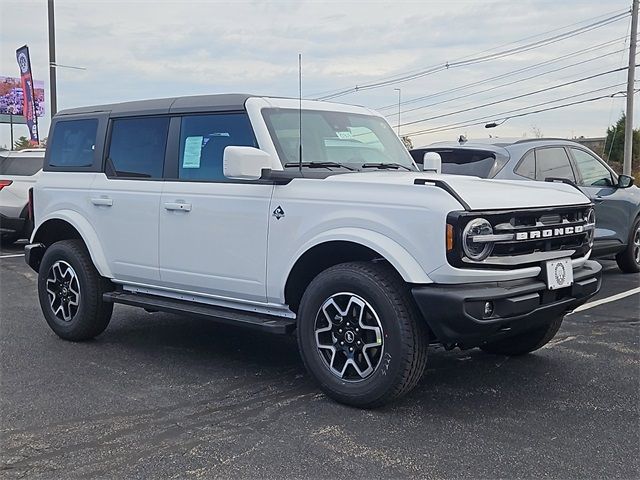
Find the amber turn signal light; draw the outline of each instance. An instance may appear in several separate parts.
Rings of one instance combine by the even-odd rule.
[[[446,248],[447,252],[451,252],[453,249],[454,239],[454,235],[453,226],[447,223],[446,228]]]

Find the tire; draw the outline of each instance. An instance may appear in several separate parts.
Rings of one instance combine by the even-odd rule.
[[[526,332],[494,342],[483,345],[480,347],[484,352],[498,355],[517,356],[527,354],[541,348],[554,338],[561,326],[564,316],[563,315],[556,318],[550,323],[540,328]]]
[[[415,306],[408,287],[395,271],[387,264],[367,262],[355,262],[336,265],[320,273],[310,284],[303,295],[298,313],[297,339],[302,359],[309,373],[328,396],[341,403],[364,408],[378,407],[408,393],[420,379],[426,365],[428,341],[427,329]],[[349,348],[354,348],[349,360]],[[333,355],[331,348],[337,349]]]
[[[616,255],[616,261],[621,271],[625,273],[636,273],[640,272],[640,217],[637,217],[634,222],[631,229],[627,246],[623,251]]]
[[[104,331],[108,325],[112,314],[113,304],[102,301],[102,294],[111,290],[109,281],[99,275],[83,242],[75,239],[56,242],[46,250],[39,269],[38,282],[38,295],[42,311],[49,326],[58,336],[66,340],[75,341],[87,340],[95,337]]]

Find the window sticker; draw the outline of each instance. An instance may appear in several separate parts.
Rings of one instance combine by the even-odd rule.
[[[337,131],[336,134],[340,139],[352,139],[353,137],[352,133],[349,131]]]
[[[190,136],[185,139],[185,144],[183,158],[182,167],[186,169],[189,168],[200,168],[201,153],[203,144],[203,136]]]

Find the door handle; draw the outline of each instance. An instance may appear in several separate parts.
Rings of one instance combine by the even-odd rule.
[[[190,212],[192,207],[193,206],[189,203],[179,202],[165,202],[164,204],[164,208],[169,211],[181,211]]]
[[[97,206],[109,206],[109,207],[113,205],[113,201],[111,198],[105,197],[99,197],[97,198],[92,198],[90,199],[91,203]]]

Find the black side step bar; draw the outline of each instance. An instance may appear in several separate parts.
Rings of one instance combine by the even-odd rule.
[[[201,304],[168,298],[144,294],[140,294],[118,291],[103,293],[103,301],[141,307],[146,309],[210,319],[222,323],[251,328],[276,334],[287,334],[294,330],[296,326],[295,319],[286,318],[270,315],[239,311],[211,305]]]

